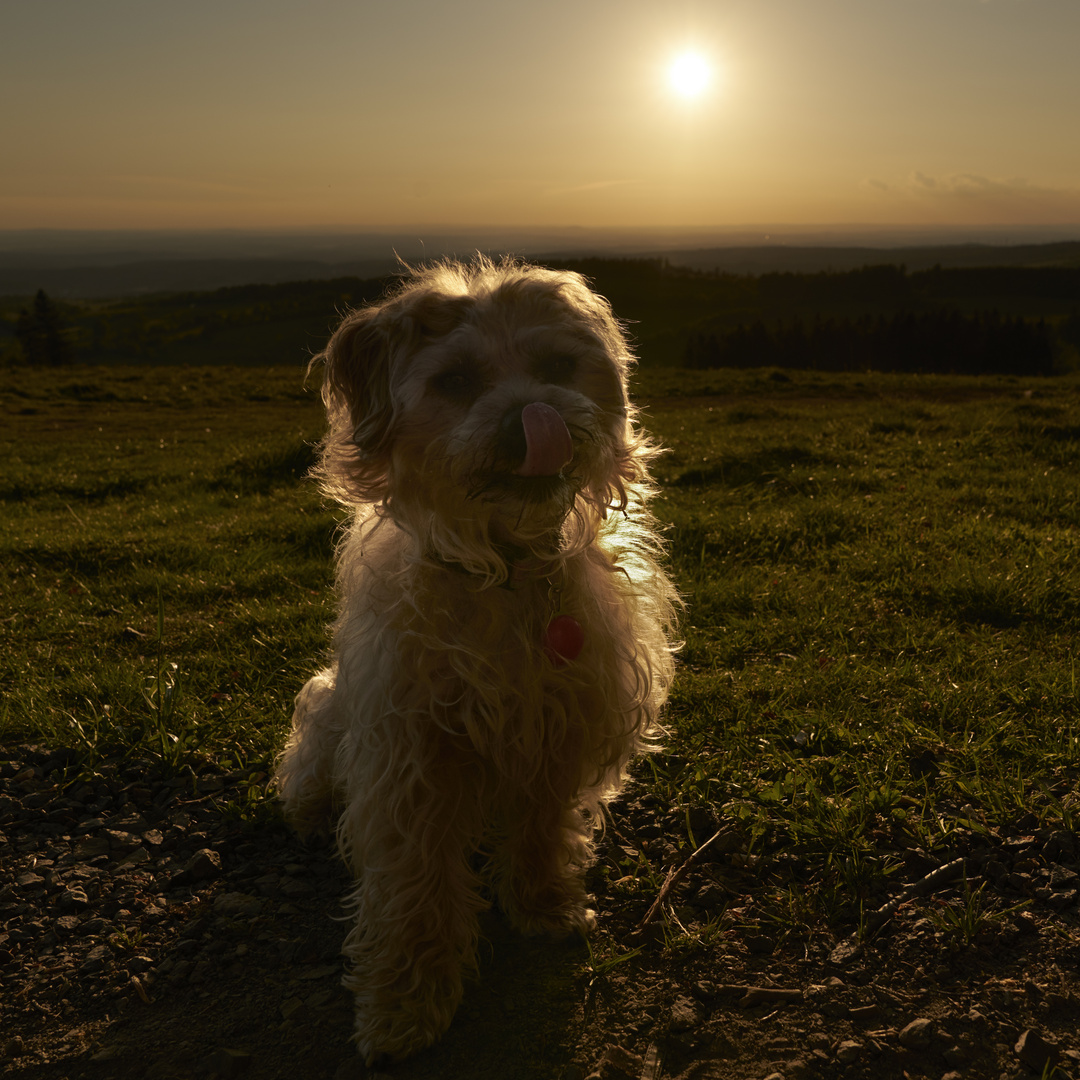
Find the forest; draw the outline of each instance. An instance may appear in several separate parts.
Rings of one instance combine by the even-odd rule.
[[[893,371],[964,374],[1052,375],[1080,367],[1080,267],[992,267],[908,269],[888,264],[830,272],[741,274],[687,269],[660,259],[593,259],[567,260],[557,265],[583,273],[627,323],[643,366],[702,367],[773,367],[830,371]],[[0,364],[42,367],[70,364],[301,366],[318,353],[343,311],[377,300],[394,278],[343,278],[100,300],[60,301],[47,296],[0,298]]]

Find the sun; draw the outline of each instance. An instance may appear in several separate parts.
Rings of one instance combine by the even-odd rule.
[[[712,82],[713,73],[710,64],[703,55],[697,52],[687,51],[677,56],[671,63],[668,69],[668,81],[671,88],[680,96],[686,99],[694,99],[700,97]]]

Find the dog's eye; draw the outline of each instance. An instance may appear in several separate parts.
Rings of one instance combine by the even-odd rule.
[[[543,382],[557,384],[565,383],[571,380],[577,371],[577,357],[561,354],[543,357],[537,366],[536,374]]]
[[[479,386],[479,379],[474,373],[466,369],[454,368],[442,372],[434,376],[431,381],[431,385],[436,392],[447,397],[458,398],[471,396],[477,393]]]

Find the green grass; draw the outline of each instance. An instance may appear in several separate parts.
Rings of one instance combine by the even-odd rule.
[[[653,370],[638,385],[648,425],[670,449],[659,465],[674,573],[687,601],[682,667],[669,711],[664,749],[635,770],[662,800],[683,808],[707,807],[746,830],[750,855],[781,852],[767,917],[791,924],[859,919],[907,851],[948,852],[958,832],[1077,827],[1080,756],[1076,650],[1080,616],[1080,382],[824,376]],[[0,373],[0,496],[0,742],[24,739],[80,749],[86,769],[108,755],[128,754],[175,769],[205,760],[259,777],[283,741],[294,693],[326,653],[333,538],[342,516],[301,479],[322,424],[316,392],[302,388],[302,370],[74,369],[66,373]]]
[[[1077,826],[1079,745],[1076,650],[1080,624],[1080,398],[1076,382],[972,384],[926,382],[917,396],[910,384],[867,378],[861,392],[753,393],[684,408],[656,405],[651,424],[673,449],[660,468],[665,493],[659,514],[671,523],[672,562],[688,603],[682,671],[668,717],[667,753],[649,774],[666,799],[715,806],[722,820],[741,820],[758,849],[789,851],[817,868],[809,899],[818,912],[851,918],[895,869],[900,852],[949,850],[957,831]]]
[[[200,758],[264,770],[279,744],[293,694],[326,648],[332,539],[339,518],[303,480],[322,422],[316,392],[304,392],[301,370],[136,372],[90,370],[71,380],[19,374],[0,381],[0,400],[7,414],[0,487],[5,510],[0,527],[3,593],[0,621],[0,678],[6,690],[0,710],[0,738],[37,738],[83,749],[89,758],[119,751],[164,757],[170,766]]]

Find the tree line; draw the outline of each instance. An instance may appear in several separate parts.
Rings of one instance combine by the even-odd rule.
[[[839,272],[738,274],[678,267],[660,259],[589,258],[552,263],[583,272],[629,325],[643,365],[807,368],[811,369],[1044,374],[1080,367],[1080,267],[1021,267],[935,268],[912,272],[892,264]],[[95,364],[298,365],[320,350],[345,310],[375,300],[392,280],[347,277],[88,302],[54,301],[42,291],[20,310],[0,298],[0,360],[43,368],[76,361]]]
[[[683,363],[690,368],[745,368],[768,367],[842,372],[863,371],[918,373],[1052,375],[1059,370],[1060,343],[1046,321],[1003,316],[994,311],[966,315],[955,309],[919,313],[907,312],[850,319],[824,318],[783,320],[770,327],[762,320],[739,324],[727,332],[693,335],[687,342]]]

